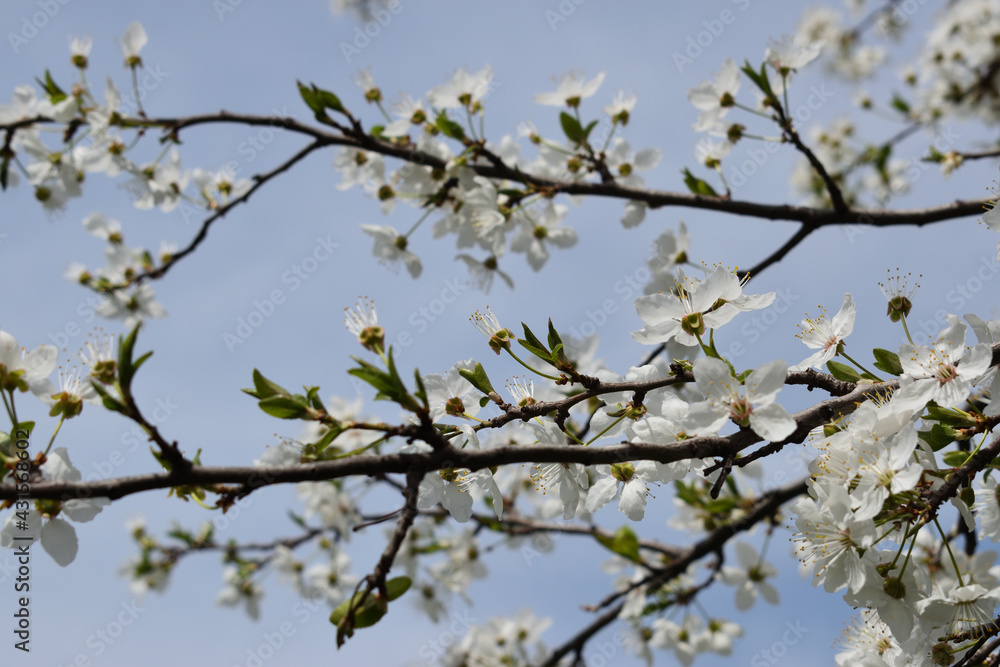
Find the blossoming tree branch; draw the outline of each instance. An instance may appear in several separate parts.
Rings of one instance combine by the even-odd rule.
[[[787,524],[814,583],[860,611],[837,656],[838,664],[977,664],[1000,651],[1000,575],[976,559],[999,534],[1000,321],[953,313],[931,341],[914,341],[907,325],[918,286],[910,275],[891,274],[882,286],[889,316],[909,342],[848,354],[844,345],[856,322],[854,297],[846,293],[835,315],[804,319],[798,335],[808,350],[793,367],[780,359],[745,369],[714,342],[717,330],[774,302],[775,293],[748,293],[747,278],[768,269],[823,226],[918,226],[975,216],[1000,233],[1000,210],[964,185],[951,203],[911,211],[885,206],[906,185],[906,165],[892,157],[898,145],[944,118],[974,116],[993,126],[1000,103],[1000,8],[984,0],[950,2],[926,42],[927,61],[906,80],[910,97],[859,101],[863,110],[882,103],[906,128],[876,144],[853,148],[849,122],[806,136],[796,119],[798,73],[822,58],[844,77],[876,68],[881,48],[864,45],[865,32],[902,30],[892,1],[853,26],[839,26],[819,9],[805,14],[798,32],[740,63],[726,59],[715,76],[686,94],[697,111],[697,163],[682,169],[684,192],[649,189],[641,174],[662,161],[658,148],[634,150],[625,136],[637,97],[619,92],[599,113],[588,106],[605,78],[569,75],[534,100],[558,116],[562,137],[544,137],[530,121],[496,140],[486,133],[493,71],[460,71],[421,98],[406,95],[389,105],[370,71],[359,74],[354,96],[310,82],[288,86],[314,120],[224,112],[171,117],[122,103],[121,86],[137,86],[147,34],[138,22],[128,26],[120,42],[131,82],[89,80],[90,39],[71,39],[72,77],[58,68],[15,90],[11,104],[0,106],[0,186],[31,189],[40,206],[50,212],[83,195],[88,175],[126,179],[137,208],[198,212],[202,225],[183,249],[166,243],[156,252],[126,244],[127,226],[98,212],[83,219],[84,230],[107,243],[103,268],[71,264],[65,276],[102,299],[98,314],[123,323],[124,334],[92,336],[74,369],[56,368],[59,351],[50,345],[22,346],[9,330],[0,330],[0,393],[10,426],[0,434],[2,547],[35,540],[61,566],[77,556],[76,524],[94,521],[106,505],[157,488],[221,513],[267,486],[295,484],[304,507],[284,535],[265,543],[221,542],[211,528],[177,529],[166,539],[132,527],[139,553],[127,566],[134,588],[163,591],[180,563],[203,551],[220,553],[226,565],[219,601],[258,616],[264,574],[274,572],[302,596],[325,601],[338,646],[391,612],[398,597],[415,598],[434,621],[485,572],[483,536],[494,533],[516,548],[528,535],[557,534],[595,541],[608,551],[615,577],[606,595],[583,599],[594,620],[566,637],[542,640],[547,623],[528,610],[475,628],[448,649],[446,664],[578,665],[590,640],[605,627],[620,626],[629,650],[652,664],[654,650],[671,651],[685,665],[704,652],[728,654],[743,631],[736,621],[698,603],[702,590],[729,585],[739,611],[778,600],[767,544]],[[345,310],[346,329],[359,345],[351,375],[403,413],[393,422],[365,414],[360,401],[322,397],[320,388],[273,371],[248,368],[246,393],[268,416],[301,423],[301,433],[231,467],[201,465],[201,443],[177,442],[147,414],[148,400],[132,383],[157,358],[143,348],[143,321],[167,316],[153,291],[157,280],[183,280],[185,258],[212,241],[212,229],[314,152],[330,149],[342,189],[361,188],[388,214],[404,201],[416,212],[410,229],[363,224],[378,262],[419,279],[423,265],[409,244],[414,235],[454,236],[461,260],[481,289],[514,282],[501,266],[520,253],[534,271],[543,270],[551,254],[578,241],[566,201],[590,196],[623,201],[622,226],[639,226],[652,208],[695,208],[748,218],[754,226],[781,219],[801,224],[787,241],[743,271],[693,262],[685,224],[658,237],[632,338],[650,349],[635,367],[614,371],[596,359],[596,338],[573,339],[554,322],[503,323],[487,308],[470,318],[484,337],[483,355],[428,374],[398,365],[373,303],[364,298]],[[99,408],[116,413],[149,436],[150,472],[85,482],[60,437],[73,420]],[[182,169],[182,140],[221,125],[271,126],[305,142],[271,170],[240,180],[228,170]],[[736,198],[724,165],[740,142],[764,142],[800,156],[793,178],[805,204],[774,204]],[[672,487],[675,525],[693,535],[688,543],[666,544],[641,530],[652,489]],[[805,444],[813,457],[807,477],[762,492],[755,481],[769,456]],[[377,561],[352,566],[343,548],[352,533],[389,525],[385,547]],[[924,158],[948,175],[966,162],[1000,157],[1000,149],[931,149]],[[508,355],[529,374],[499,389],[495,356]],[[359,491],[377,487],[396,499],[398,510],[375,515]],[[18,406],[35,398],[50,406],[51,425],[23,420]],[[791,413],[781,401],[795,386],[810,389],[811,406]],[[617,529],[600,528],[592,518],[613,503],[624,517]],[[761,551],[740,539],[753,531],[765,535]],[[151,144],[155,159],[136,158]]]

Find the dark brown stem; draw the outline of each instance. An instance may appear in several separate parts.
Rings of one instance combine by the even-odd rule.
[[[776,512],[782,504],[806,492],[806,480],[804,479],[794,484],[780,488],[759,500],[743,519],[737,522],[718,528],[706,537],[690,547],[681,555],[670,562],[667,566],[632,586],[628,590],[619,592],[617,597],[623,597],[633,588],[642,586],[651,590],[669,581],[685,571],[691,563],[711,553],[720,551],[724,544],[736,534],[745,531]],[[555,667],[561,658],[571,652],[581,652],[585,643],[598,632],[618,618],[624,603],[620,602],[589,624],[582,630],[552,652],[543,667]]]
[[[172,255],[168,261],[158,268],[140,273],[127,282],[112,286],[109,290],[117,290],[152,279],[158,279],[162,277],[178,262],[196,250],[207,237],[208,232],[213,223],[224,217],[235,207],[248,201],[251,195],[266,183],[278,175],[286,171],[314,151],[323,146],[322,142],[315,141],[304,148],[273,170],[253,177],[254,184],[242,195],[220,207],[203,222],[196,236],[185,248]]]

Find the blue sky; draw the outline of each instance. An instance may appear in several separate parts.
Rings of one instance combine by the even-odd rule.
[[[324,394],[356,394],[345,373],[360,350],[343,327],[343,310],[363,294],[373,298],[390,339],[408,332],[413,343],[396,351],[401,367],[444,373],[456,360],[474,357],[488,364],[494,380],[521,373],[494,357],[467,318],[488,304],[504,322],[543,326],[549,316],[563,332],[599,324],[602,358],[622,374],[646,353],[628,334],[641,326],[627,284],[641,274],[651,240],[683,219],[689,224],[695,260],[748,268],[793,234],[797,225],[688,210],[656,209],[637,229],[621,229],[622,202],[584,201],[566,220],[579,231],[579,245],[554,254],[537,274],[516,254],[502,263],[517,283],[514,292],[497,283],[488,296],[473,288],[448,239],[435,240],[427,225],[410,240],[425,269],[417,281],[378,266],[359,224],[391,224],[404,231],[417,219],[412,209],[400,207],[387,220],[361,191],[338,192],[332,152],[324,150],[272,182],[213,228],[206,243],[154,287],[170,316],[145,328],[138,347],[156,351],[136,382],[144,406],[165,406],[162,430],[209,465],[248,464],[281,435],[298,433],[264,416],[238,388],[250,385],[254,367],[286,386],[319,384]],[[624,135],[635,149],[658,146],[665,158],[646,178],[650,187],[682,191],[681,168],[696,166],[688,89],[716,72],[726,57],[759,63],[769,38],[793,31],[801,5],[750,0],[694,3],[527,2],[475,3],[404,1],[366,44],[354,15],[333,15],[325,2],[276,3],[261,0],[148,3],[38,0],[0,5],[4,36],[0,99],[49,68],[60,82],[72,80],[67,37],[88,34],[95,38],[88,78],[99,92],[106,74],[128,88],[116,40],[134,19],[146,27],[144,108],[155,117],[225,110],[310,118],[295,89],[296,78],[330,89],[370,125],[378,117],[361,99],[351,77],[367,66],[388,98],[404,91],[420,97],[459,68],[493,67],[495,89],[487,101],[487,134],[495,141],[529,118],[548,136],[558,138],[558,111],[532,102],[568,70],[608,74],[600,91],[583,108],[596,119],[618,89],[633,91],[640,100]],[[337,654],[327,611],[302,609],[289,591],[270,576],[260,622],[212,602],[223,581],[217,556],[193,555],[178,565],[168,592],[134,603],[116,569],[135,550],[124,530],[127,518],[144,515],[152,533],[163,535],[174,519],[191,528],[216,516],[155,492],[126,498],[78,530],[81,551],[72,566],[60,569],[39,548],[33,552],[33,652],[25,664],[167,664],[246,665],[248,655],[289,622],[292,629],[266,664],[297,664],[331,654],[335,664],[424,664],[428,646],[448,628],[427,623],[404,601],[374,630],[362,631]],[[779,356],[794,364],[808,354],[792,334],[805,311],[837,308],[848,290],[859,305],[851,351],[898,346],[903,334],[888,322],[876,282],[896,267],[924,275],[913,318],[931,334],[941,327],[941,311],[999,317],[997,275],[969,283],[996,253],[996,238],[971,218],[915,229],[825,229],[750,283],[749,293],[776,291],[786,308],[764,320],[738,319],[718,335],[724,343],[742,342],[746,351],[736,362],[747,369]],[[101,266],[103,243],[84,233],[79,220],[96,210],[122,221],[128,243],[155,249],[163,238],[184,246],[196,232],[198,218],[135,210],[121,182],[94,175],[62,214],[45,216],[24,186],[0,194],[0,326],[29,348],[49,342],[74,352],[95,324],[86,293],[60,276],[71,260]],[[479,622],[529,605],[556,620],[544,638],[555,646],[588,621],[579,606],[597,601],[611,589],[600,549],[565,537],[551,554],[529,563],[502,548],[488,555],[491,579],[470,589],[475,605],[456,609]],[[746,663],[781,639],[791,623],[808,629],[781,660],[799,665],[805,656],[826,656],[850,610],[843,602],[800,581],[781,530],[770,547],[781,574],[782,605],[741,614],[732,609],[732,590],[719,586],[705,597],[705,606],[744,625],[747,632],[729,659],[701,655],[696,665]],[[211,125],[183,133],[183,165],[212,169],[233,161],[245,177],[269,170],[302,146],[301,140],[262,128]],[[58,437],[85,476],[112,468],[115,475],[151,471],[156,465],[121,420],[89,408]],[[285,510],[299,507],[290,488],[256,492],[224,530],[226,538],[255,541],[294,533]],[[921,173],[913,192],[893,205],[915,207],[986,196],[997,164],[982,160],[945,180],[934,165]],[[735,196],[759,202],[789,202],[792,150],[785,146],[757,169]],[[913,57],[934,10],[924,5],[883,78],[865,85],[875,96],[900,87],[892,73]],[[225,338],[276,289],[286,297],[244,343],[231,348]],[[348,545],[356,573],[369,571],[384,543],[378,528]],[[832,96],[804,126],[853,113],[852,89],[834,83]],[[318,246],[329,238],[338,248],[299,284],[286,279]],[[665,535],[670,494],[663,488],[640,531],[651,536]],[[946,128],[962,149],[974,150],[982,135],[976,126],[957,123]],[[861,118],[859,134],[876,141],[899,128],[887,120]],[[900,158],[923,156],[933,136],[924,132],[901,146]],[[792,98],[823,81],[817,66],[793,86]],[[687,63],[676,60],[707,30],[712,39]],[[770,475],[802,473],[794,457],[768,470]],[[0,584],[10,596],[9,554],[0,554]],[[739,145],[733,163],[745,163],[755,145]],[[99,631],[115,632],[119,618],[130,620],[119,636],[100,639]],[[625,519],[607,509],[599,518],[611,527]],[[810,397],[789,394],[787,406],[798,410]],[[141,154],[152,157],[159,148],[149,136]],[[42,407],[22,400],[37,418]],[[978,285],[968,299],[960,288]]]

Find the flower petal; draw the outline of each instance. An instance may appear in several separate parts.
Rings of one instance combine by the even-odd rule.
[[[41,530],[41,543],[46,552],[61,566],[65,567],[75,559],[78,549],[78,542],[75,530],[71,524],[64,520],[57,518],[48,521]]]

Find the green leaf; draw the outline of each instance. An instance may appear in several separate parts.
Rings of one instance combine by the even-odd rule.
[[[943,426],[940,424],[934,424],[929,431],[922,431],[918,432],[918,436],[923,440],[929,444],[934,451],[938,451],[951,444],[956,440],[956,432],[948,427]]]
[[[326,448],[330,444],[334,441],[337,436],[346,430],[339,423],[337,426],[329,427],[327,431],[320,440],[313,444],[313,447],[317,454],[322,453]]]
[[[565,112],[560,112],[560,122],[563,130],[568,139],[578,145],[582,144],[586,139],[584,131],[578,120],[571,115]]]
[[[297,85],[302,98],[307,105],[314,113],[318,113],[323,110],[323,106],[313,89],[305,86],[299,81],[297,81]]]
[[[330,622],[338,626],[337,637],[337,643],[338,649],[349,638],[353,636],[354,629],[372,626],[384,616],[387,610],[387,603],[383,600],[378,599],[369,592],[359,592],[337,607],[330,615]],[[355,605],[353,623],[349,626],[347,622],[347,611],[355,600],[361,603]]]
[[[128,413],[126,407],[119,400],[109,394],[110,393],[99,383],[94,382],[92,385],[96,393],[101,397],[103,405],[106,409],[124,414]]]
[[[346,111],[338,97],[333,92],[318,88],[313,84],[313,92],[315,97],[324,108],[328,108],[341,113],[345,113]]]
[[[244,392],[259,399],[264,399],[279,395],[284,396],[289,396],[290,392],[286,389],[275,383],[269,380],[256,369],[253,370],[254,390],[243,389]]]
[[[718,193],[705,181],[694,176],[689,169],[685,168],[682,173],[684,174],[684,181],[690,192],[697,195],[713,197],[719,197]]]
[[[533,333],[527,325],[522,322],[522,326],[525,334],[525,339],[518,339],[519,344],[534,355],[549,362],[552,358],[552,354],[538,338]]]
[[[416,413],[421,412],[423,408],[408,391],[399,376],[394,363],[393,352],[390,346],[387,356],[388,371],[383,371],[367,361],[356,357],[351,357],[362,367],[348,370],[348,373],[361,379],[374,387],[377,391],[376,400],[390,400],[396,402],[402,407]]]
[[[830,361],[827,364],[830,374],[838,380],[854,383],[858,383],[863,377],[852,368],[840,362]]]
[[[966,451],[951,451],[943,454],[943,460],[946,465],[953,468],[958,468],[965,464],[971,456],[971,453]]]
[[[408,577],[404,576],[400,576],[389,580],[386,583],[386,589],[388,596],[388,601],[393,601],[405,594],[412,584],[412,580]]]
[[[318,395],[320,390],[320,387],[306,387],[308,403],[314,408],[319,411],[326,412],[325,407]]]
[[[46,68],[44,82],[36,77],[36,81],[45,92],[52,104],[58,104],[66,99],[67,95],[54,81],[49,70]]]
[[[337,112],[343,113],[347,113],[340,100],[336,95],[329,91],[319,88],[314,83],[307,87],[297,80],[297,85],[302,99],[313,112],[317,121],[327,124],[332,124],[332,121],[326,112],[326,109],[331,109]]]
[[[707,511],[713,514],[725,514],[732,511],[736,507],[737,499],[732,497],[723,497],[725,498],[712,499],[707,502],[704,506]]]
[[[627,526],[621,526],[616,532],[614,537],[612,551],[634,562],[642,562],[639,553],[639,542],[635,533]]]
[[[891,146],[885,145],[878,148],[871,157],[871,161],[884,180],[888,180],[888,174],[887,170],[888,162],[891,156],[892,150]]]
[[[594,120],[589,123],[584,130],[584,142],[587,142],[591,133],[598,123],[598,121]]]
[[[448,118],[447,114],[442,110],[438,115],[435,122],[435,126],[447,137],[461,141],[465,139],[464,131],[460,125]]]
[[[551,357],[553,365],[558,369],[563,370],[572,370],[574,367],[571,361],[566,355],[564,349],[566,349],[550,318],[548,324],[548,333],[547,340],[552,352]]]
[[[778,101],[771,87],[769,78],[766,73],[765,67],[765,63],[762,63],[759,72],[753,69],[748,60],[741,69],[741,70],[764,94],[769,100]]]
[[[701,505],[699,495],[695,488],[693,483],[685,483],[679,480],[674,483],[676,496],[686,504],[696,507]]]
[[[874,366],[878,369],[895,376],[901,375],[903,371],[897,354],[881,348],[874,348],[873,353],[876,360]]]
[[[307,414],[309,409],[304,400],[287,396],[273,396],[259,401],[259,407],[266,413],[272,416],[282,419],[298,419]]]
[[[132,368],[133,374],[140,368],[142,364],[152,356],[153,352],[149,351],[143,355],[137,360],[133,364]]]
[[[550,318],[548,321],[548,327],[547,340],[550,347],[553,348],[563,345],[563,343]]]
[[[468,381],[479,391],[486,395],[481,401],[481,408],[489,400],[488,397],[491,393],[496,393],[488,377],[484,368],[480,362],[476,362],[474,369],[459,368],[459,372],[462,377]]]
[[[338,605],[331,613],[329,619],[331,623],[338,624],[345,618],[348,610],[353,602],[361,601],[363,593],[359,592],[353,595],[352,597]]]
[[[394,383],[394,388],[395,394],[391,396],[392,399],[406,409],[416,413],[421,412],[422,407],[409,392],[403,383],[399,375],[395,365],[392,346],[390,346],[387,353],[387,364],[390,375]]]
[[[971,428],[975,426],[980,422],[972,415],[956,408],[942,408],[933,402],[927,405],[927,419],[939,421],[943,425],[958,428]],[[966,439],[968,438],[956,433],[957,439]]]
[[[890,106],[904,114],[909,114],[911,107],[898,93],[894,93],[891,101]]]
[[[610,537],[605,535],[595,534],[597,541],[611,551],[624,557],[634,562],[641,563],[642,561],[638,551],[639,544],[636,534],[627,526],[622,526]]]
[[[348,372],[363,380],[373,386],[377,391],[376,400],[396,400],[401,383],[398,378],[394,378],[391,372],[386,372],[370,363],[355,357],[354,359],[361,365],[362,368],[352,369]]]
[[[362,365],[361,368],[350,369],[348,373],[355,376],[374,387],[378,391],[377,400],[383,400],[393,393],[393,385],[391,377],[382,370],[363,360],[355,359]]]
[[[386,582],[387,600],[369,592],[359,592],[333,610],[330,615],[330,622],[338,626],[337,639],[338,647],[342,645],[346,639],[353,636],[353,630],[373,626],[384,617],[388,610],[388,603],[402,596],[409,588],[412,582],[409,578],[404,576],[395,578]],[[355,607],[353,622],[348,627],[347,618],[347,613],[353,602]]]
[[[427,397],[427,392],[421,376],[418,369],[414,368],[415,383],[417,388],[414,394],[416,397],[422,403],[424,410],[429,411],[430,409]]]
[[[130,394],[130,388],[135,372],[139,367],[153,353],[150,352],[142,356],[138,362],[133,362],[132,358],[138,331],[141,325],[140,321],[132,330],[128,335],[120,341],[118,353],[118,358],[119,384],[123,397],[128,397]]]

